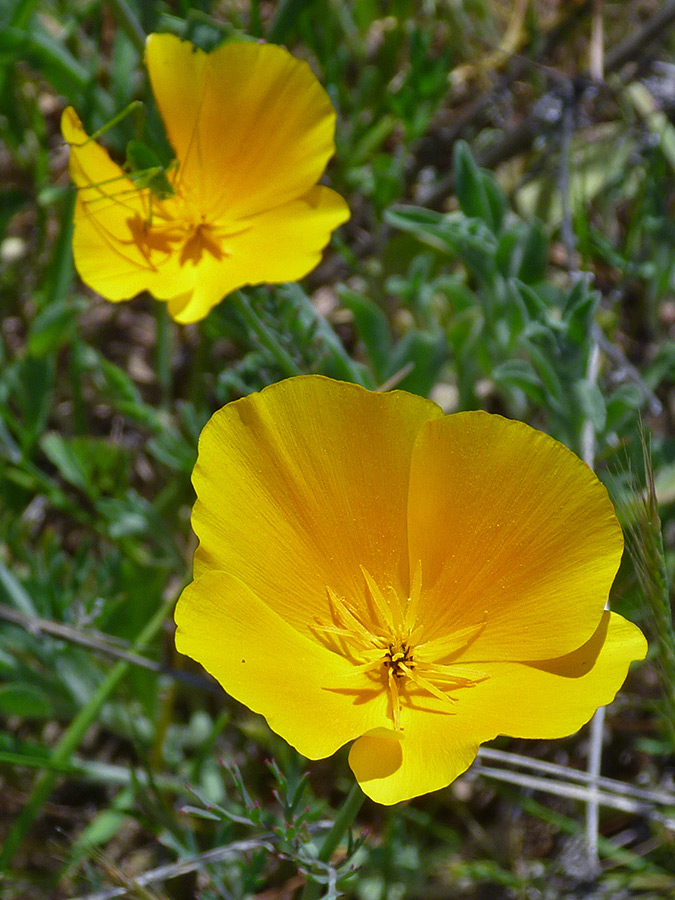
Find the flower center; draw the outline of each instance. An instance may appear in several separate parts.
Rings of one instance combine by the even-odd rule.
[[[369,573],[362,567],[366,585],[365,604],[354,605],[327,587],[332,622],[317,621],[311,628],[329,649],[349,659],[354,668],[345,677],[365,674],[389,693],[389,716],[396,730],[401,730],[401,708],[417,706],[422,698],[431,696],[442,702],[435,711],[452,715],[458,698],[453,695],[456,690],[471,687],[489,677],[486,673],[453,659],[479,636],[485,625],[485,619],[473,626],[463,628],[431,640],[424,640],[425,625],[419,616],[421,588],[421,565],[418,561],[409,598],[402,602],[391,586],[384,594]]]
[[[182,266],[188,261],[195,265],[201,260],[202,255],[205,251],[219,261],[227,254],[219,239],[217,229],[206,223],[199,223],[193,226],[182,248],[180,256],[180,262]]]
[[[126,220],[132,239],[151,267],[155,267],[178,249],[179,255],[180,266],[190,265],[197,266],[206,254],[219,262],[233,254],[226,241],[248,230],[250,226],[242,224],[226,225],[219,221],[212,220],[197,209],[189,197],[184,195],[177,180],[173,186],[174,193],[164,197],[157,197],[147,188],[141,194],[147,208],[144,216],[137,212]]]
[[[402,642],[398,647],[390,645],[384,659],[383,664],[391,673],[395,677],[400,679],[406,677],[406,667],[411,669],[415,666],[412,654],[412,649],[406,642]]]

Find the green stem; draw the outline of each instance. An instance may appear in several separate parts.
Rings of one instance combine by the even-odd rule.
[[[286,376],[294,376],[302,374],[302,370],[280,343],[277,337],[272,330],[268,328],[252,307],[247,297],[239,291],[235,291],[229,296],[234,304],[237,311],[241,316],[261,346],[268,350]]]
[[[260,12],[260,5],[259,0],[250,0],[250,26],[249,26],[251,35],[257,38],[262,38],[263,34],[262,22]]]
[[[273,43],[282,43],[287,37],[289,33],[295,24],[297,19],[302,12],[313,4],[314,0],[280,0],[276,8],[275,15],[268,36],[268,40]]]
[[[73,279],[73,262],[72,249],[73,221],[77,191],[69,190],[61,211],[59,236],[56,243],[49,270],[49,278],[48,287],[51,304],[65,303],[70,296]]]
[[[366,798],[356,781],[350,791],[330,830],[326,835],[319,850],[318,861],[325,863],[329,862],[345,834],[352,824]],[[317,900],[321,890],[321,886],[318,882],[308,880],[305,884],[300,900]]]
[[[30,47],[30,42],[27,30],[29,26],[34,12],[40,0],[24,0],[24,2],[19,2],[15,6],[9,22],[3,22],[3,34],[8,41],[13,34],[16,34],[17,42],[24,38]],[[12,68],[11,66],[4,66],[0,71],[0,96],[4,96],[5,85],[7,77]],[[27,56],[23,55],[21,57],[25,60]]]
[[[78,331],[73,337],[70,351],[69,370],[73,407],[73,427],[76,435],[80,436],[87,434],[87,413],[82,386],[83,380],[82,376],[83,372],[82,360],[85,349],[84,343]]]
[[[42,773],[35,783],[32,793],[8,835],[0,853],[0,871],[7,869],[23,838],[53,790],[62,769],[70,764],[72,755],[80,744],[91,724],[97,719],[102,708],[130,668],[130,663],[121,660],[112,669],[96,690],[86,705],[70,724],[49,759],[49,765],[54,767]],[[172,600],[161,606],[146,625],[133,646],[134,651],[142,650],[153,638],[161,628],[174,601]]]
[[[163,408],[169,409],[171,401],[171,347],[172,339],[171,320],[166,303],[159,302],[155,305],[157,330],[156,345],[156,359],[158,378],[161,391],[161,404]]]
[[[125,33],[139,53],[142,59],[145,53],[145,34],[143,29],[125,0],[108,0],[108,4],[112,9],[114,16],[122,30]]]

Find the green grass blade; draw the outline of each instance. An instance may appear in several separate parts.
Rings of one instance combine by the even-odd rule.
[[[646,483],[646,492],[633,500],[629,527],[627,533],[627,545],[651,621],[650,638],[656,649],[656,666],[661,686],[663,700],[660,709],[664,730],[673,749],[675,749],[675,634],[673,629],[670,596],[661,524],[650,449],[647,439],[643,432],[642,443]]]
[[[125,0],[109,0],[109,4],[119,25],[136,49],[142,59],[145,52],[145,33],[143,29]]]
[[[37,613],[36,609],[30,596],[3,561],[0,558],[0,594],[4,593],[7,598],[11,601],[12,605],[26,615],[34,617]]]
[[[277,8],[274,20],[270,29],[268,40],[274,43],[282,43],[288,35],[300,14],[306,9],[311,6],[314,0],[281,0]]]

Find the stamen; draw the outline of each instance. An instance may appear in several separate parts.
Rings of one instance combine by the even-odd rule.
[[[433,675],[435,681],[452,681],[458,683],[464,683],[469,686],[489,678],[488,674],[482,671],[465,666],[461,664],[454,666],[448,666],[428,664],[424,663],[424,671]]]
[[[329,625],[322,625],[318,623],[310,623],[310,627],[313,631],[340,636],[353,642],[357,636],[351,631],[347,629]]]
[[[418,671],[410,670],[406,673],[416,685],[439,699],[450,706],[454,705],[457,701],[457,699],[440,690],[436,685],[420,676]]]
[[[360,565],[361,571],[364,576],[368,589],[378,611],[388,626],[391,632],[396,632],[397,630],[393,615],[392,609],[372,577],[364,567]]]
[[[409,599],[403,603],[391,585],[383,591],[365,568],[361,567],[366,589],[365,608],[362,597],[358,605],[351,603],[330,588],[326,587],[331,619],[328,623],[317,620],[310,628],[333,651],[342,655],[353,664],[338,678],[348,680],[366,675],[372,683],[374,690],[386,690],[389,696],[391,718],[395,730],[401,730],[401,706],[413,702],[415,698],[407,693],[410,688],[441,701],[444,713],[453,714],[458,698],[449,693],[475,686],[490,677],[485,671],[451,660],[470,645],[485,629],[487,614],[480,623],[463,628],[437,639],[424,641],[425,624],[418,621],[422,587],[422,569],[419,559],[413,573]]]
[[[342,679],[342,678],[347,679],[357,675],[380,669],[382,664],[381,660],[381,656],[378,655],[377,659],[363,664],[354,666],[348,671],[339,675],[335,675],[334,677]]]
[[[331,602],[331,608],[340,625],[357,634],[365,634],[372,643],[377,642],[379,636],[370,631],[360,619],[353,608],[344,599],[339,597],[331,588],[327,588],[328,595]]]
[[[388,670],[388,685],[392,706],[392,715],[394,727],[395,730],[400,730],[400,700],[397,682],[397,678],[391,667]]]
[[[394,587],[390,585],[387,589],[387,593],[389,598],[388,605],[392,612],[395,623],[395,630],[399,633],[403,631],[404,627],[404,616],[399,597]]]

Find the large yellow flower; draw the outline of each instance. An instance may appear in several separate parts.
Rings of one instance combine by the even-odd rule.
[[[242,285],[296,280],[316,266],[333,229],[350,217],[347,205],[337,193],[316,184],[334,150],[335,114],[328,97],[306,63],[297,60],[278,45],[231,42],[208,54],[169,34],[151,34],[146,41],[146,61],[154,94],[177,159],[167,172],[170,189],[159,195],[124,172],[95,141],[89,139],[72,107],[63,111],[62,132],[70,148],[70,174],[78,190],[73,247],[76,266],[84,282],[111,301],[127,300],[145,289],[168,304],[170,313],[179,323],[200,320],[227,294]]]
[[[380,394],[316,375],[287,380],[222,408],[202,433],[194,476],[197,499],[192,521],[200,541],[194,564],[194,582],[185,589],[177,608],[177,648],[203,664],[233,697],[265,716],[270,726],[307,757],[320,759],[355,738],[348,760],[364,792],[386,805],[443,787],[471,765],[480,743],[502,734],[525,738],[557,738],[577,731],[600,705],[610,703],[624,679],[630,662],[644,657],[647,645],[638,627],[603,608],[622,554],[623,537],[605,489],[585,464],[560,443],[520,422],[477,411],[444,416],[434,403],[404,392]]]

